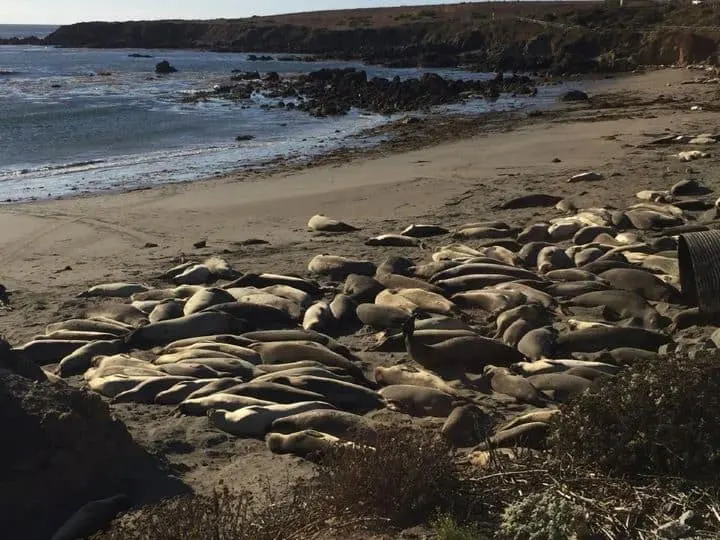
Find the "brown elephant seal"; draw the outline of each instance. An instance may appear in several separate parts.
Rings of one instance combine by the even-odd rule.
[[[547,242],[551,240],[549,232],[549,223],[535,223],[530,225],[529,225],[518,234],[517,241],[521,244],[525,244],[529,242],[534,242],[538,241],[543,242]]]
[[[362,386],[348,382],[330,378],[305,375],[307,376],[292,376],[278,377],[274,379],[276,383],[283,384],[295,388],[319,394],[323,397],[322,401],[329,403],[341,409],[365,414],[370,411],[383,408],[384,404],[377,392]]]
[[[543,306],[535,304],[526,304],[508,310],[498,315],[495,321],[497,329],[495,336],[496,338],[502,336],[508,328],[518,320],[524,320],[531,323],[538,324],[548,320],[549,316],[548,312]]]
[[[518,253],[519,258],[524,262],[526,266],[533,267],[537,267],[537,258],[542,249],[553,246],[553,244],[546,242],[538,242],[530,242],[524,245]]]
[[[54,372],[62,378],[81,374],[91,367],[90,363],[93,357],[101,355],[113,355],[125,352],[127,348],[123,340],[100,341],[91,342],[79,348],[63,358]]]
[[[488,312],[504,311],[519,306],[527,301],[527,297],[519,291],[504,291],[476,290],[462,293],[458,293],[451,296],[451,300],[460,306],[474,308],[478,308]]]
[[[329,306],[332,317],[332,328],[335,332],[344,333],[357,329],[359,320],[356,314],[357,307],[357,303],[348,296],[341,293],[335,296]]]
[[[343,289],[343,293],[356,302],[361,303],[372,302],[375,298],[385,287],[372,277],[355,274],[351,274],[347,276]]]
[[[176,300],[175,299],[163,301],[155,307],[153,309],[148,316],[150,323],[179,318],[184,315],[184,304]]]
[[[485,227],[470,227],[459,230],[452,234],[454,238],[467,240],[471,239],[478,240],[491,240],[515,237],[520,231],[517,229]]]
[[[358,231],[359,229],[342,221],[330,218],[322,214],[316,214],[309,219],[307,226],[310,231],[319,232],[325,232],[342,233]]]
[[[638,209],[625,211],[625,215],[632,225],[634,227],[641,230],[659,229],[681,225],[683,224],[683,218],[667,214],[654,210],[640,208]]]
[[[301,341],[314,342],[323,346],[338,354],[350,359],[357,359],[349,348],[329,336],[325,334],[313,331],[297,328],[295,329],[269,330],[264,330],[249,332],[242,334],[242,338],[251,340],[253,342],[261,342],[265,343]]]
[[[121,337],[129,333],[134,327],[118,322],[93,319],[71,319],[64,321],[47,325],[46,330],[46,334],[61,330],[88,332],[109,333]]]
[[[133,294],[150,290],[148,286],[136,283],[127,283],[119,282],[117,283],[112,283],[96,285],[77,295],[79,297],[94,297],[117,298],[128,298]]]
[[[209,410],[207,414],[211,425],[223,431],[239,437],[247,438],[254,437],[264,437],[269,431],[274,420],[311,410],[326,409],[335,409],[332,405],[319,401],[306,401],[294,403],[259,406],[249,406],[235,411],[215,410]]]
[[[155,397],[155,403],[162,405],[176,405],[184,400],[195,391],[219,379],[193,379],[180,382],[169,388],[158,393]],[[227,380],[228,387],[243,383],[242,379],[233,380],[228,378],[223,380]]]
[[[525,334],[517,344],[517,350],[524,356],[530,359],[535,360],[541,358],[555,357],[558,338],[558,332],[553,327],[547,327],[538,328],[531,330]]]
[[[454,294],[482,289],[495,285],[501,284],[514,281],[518,279],[517,277],[503,274],[472,274],[438,281],[434,284],[449,294]]]
[[[64,358],[89,343],[88,341],[66,340],[35,340],[18,347],[11,349],[18,353],[28,360],[40,366],[59,362]]]
[[[607,349],[613,349],[621,347],[631,347],[656,352],[663,345],[672,341],[669,336],[643,328],[631,327],[593,327],[575,331],[559,336],[556,343],[556,354],[562,357],[567,357],[574,353],[590,353],[597,352]]]
[[[498,431],[507,430],[522,425],[533,422],[540,422],[549,424],[556,417],[561,413],[561,409],[555,409],[546,408],[539,410],[535,410],[515,417],[501,426]]]
[[[304,314],[302,325],[305,330],[311,330],[321,332],[327,332],[330,328],[332,319],[333,319],[329,304],[323,300],[312,305]]]
[[[638,318],[642,320],[646,328],[661,328],[666,326],[667,321],[642,297],[636,293],[630,291],[614,290],[606,290],[587,293],[571,298],[566,305],[591,308],[596,307],[602,307],[604,317],[609,320],[617,320],[629,318]]]
[[[476,331],[459,329],[457,330],[414,330],[413,335],[415,340],[426,345],[434,345],[452,339],[462,337],[471,337],[479,335]],[[369,350],[380,352],[406,352],[406,340],[404,333],[396,334],[387,334],[374,345],[369,348]]]
[[[356,313],[358,318],[363,324],[375,329],[382,330],[397,327],[401,327],[410,316],[410,312],[406,310],[396,307],[373,304],[362,304],[357,307]]]
[[[410,275],[417,278],[429,280],[434,275],[444,270],[457,266],[462,263],[458,261],[448,260],[443,260],[439,261],[434,261],[419,265],[411,266],[408,270]]]
[[[526,379],[537,389],[544,393],[555,401],[564,402],[585,391],[590,386],[591,381],[581,377],[562,373],[551,373],[531,376]]]
[[[51,540],[73,540],[92,537],[96,533],[106,528],[118,514],[130,508],[132,501],[124,494],[120,494],[108,498],[92,501],[84,505],[71,516],[53,535]]]
[[[414,267],[414,263],[410,258],[399,256],[389,256],[382,261],[376,268],[376,276],[382,274],[394,274],[402,276],[410,276],[410,268]]]
[[[90,308],[85,312],[84,316],[88,318],[101,318],[124,323],[136,328],[148,323],[147,315],[138,309],[129,304],[104,304]]]
[[[679,303],[682,299],[679,291],[653,274],[647,271],[639,269],[612,269],[601,273],[600,277],[610,283],[614,289],[631,291],[637,293],[645,299],[654,301],[674,303]]]
[[[562,198],[555,195],[545,194],[529,194],[514,198],[500,205],[499,208],[503,210],[544,207],[552,207],[562,201]]]
[[[521,376],[514,374],[505,368],[500,368],[493,366],[487,366],[484,371],[483,378],[494,392],[506,395],[515,398],[518,402],[531,404],[540,407],[544,407],[545,401],[538,391],[528,380]]]
[[[599,235],[604,234],[610,235],[615,233],[615,229],[613,227],[593,225],[589,225],[578,230],[573,237],[573,243],[576,245],[581,245],[593,242]]]
[[[537,265],[538,271],[542,274],[552,270],[559,269],[574,267],[573,262],[567,255],[563,249],[556,246],[549,246],[541,249],[537,257]]]
[[[504,448],[521,447],[535,449],[544,449],[546,445],[546,440],[550,426],[544,422],[530,422],[499,431],[492,435],[487,441],[476,446],[474,450],[485,450],[499,448]]]
[[[511,347],[517,348],[517,346],[521,339],[530,331],[536,329],[539,325],[522,319],[518,319],[509,326],[502,335],[502,342]]]
[[[431,278],[432,283],[444,280],[469,275],[497,274],[502,275],[513,276],[519,279],[538,279],[537,274],[528,270],[507,265],[494,263],[464,263],[434,274]]]
[[[308,265],[308,271],[313,274],[322,275],[334,280],[341,281],[346,279],[349,274],[356,274],[372,276],[376,273],[376,265],[370,261],[325,254],[315,256]]]
[[[438,286],[417,278],[396,274],[384,272],[377,272],[375,278],[384,288],[397,290],[406,289],[421,289],[437,293],[441,293],[442,289]]]
[[[395,385],[411,385],[432,388],[451,395],[456,394],[456,390],[453,388],[439,376],[427,371],[418,369],[409,365],[405,364],[388,367],[383,367],[379,366],[375,368],[373,373],[375,381],[382,386]]]
[[[462,315],[461,310],[452,302],[441,295],[424,289],[414,289],[399,289],[395,293],[405,298],[415,304],[422,312],[447,316],[454,315]]]
[[[271,431],[276,433],[289,434],[307,429],[311,429],[342,438],[371,440],[376,436],[376,432],[370,420],[363,416],[340,410],[323,409],[304,412],[276,420],[272,423]]]
[[[252,382],[235,385],[222,391],[225,393],[251,397],[276,403],[293,403],[303,401],[322,401],[323,397],[321,394],[282,384],[271,382]],[[190,398],[196,398],[191,395]]]
[[[284,285],[289,286],[307,293],[315,297],[319,296],[321,292],[319,285],[314,281],[295,276],[266,273],[259,274],[253,273],[247,273],[222,288],[227,289],[246,287],[254,287],[260,289],[276,285]]]
[[[269,450],[275,454],[292,454],[305,459],[312,459],[316,457],[320,457],[338,447],[343,445],[352,446],[353,443],[343,442],[339,438],[332,435],[315,430],[308,429],[289,434],[273,433],[269,433],[266,439],[266,443]]]
[[[417,238],[425,238],[449,234],[450,231],[440,226],[425,224],[411,224],[401,232],[402,235]]]
[[[177,340],[206,335],[213,335],[229,333],[241,333],[247,329],[247,323],[243,320],[237,318],[230,314],[222,312],[203,312],[176,319],[149,324],[133,331],[126,339],[128,346],[136,348],[162,346]]]
[[[559,298],[570,298],[582,295],[591,292],[610,290],[612,287],[604,282],[595,280],[589,281],[573,281],[556,283],[548,287],[547,292],[553,296]]]
[[[462,368],[466,372],[481,373],[487,363],[505,367],[513,363],[521,361],[525,358],[520,352],[497,340],[477,335],[450,339],[434,345],[428,345],[415,336],[415,315],[413,315],[403,327],[406,349],[412,359],[420,365],[428,369]]]
[[[221,378],[221,373],[214,369],[206,365],[195,362],[190,362],[184,361],[160,366],[159,371],[172,376],[181,376],[195,378]]]
[[[365,245],[372,246],[410,247],[422,247],[425,245],[418,238],[396,234],[383,234],[369,238],[364,242]]]
[[[68,330],[59,330],[47,334],[34,336],[34,340],[77,341],[85,341],[89,342],[107,340],[115,340],[118,336],[111,333],[74,331]]]
[[[214,305],[230,302],[235,302],[236,300],[230,293],[223,289],[215,287],[210,288],[201,289],[188,299],[184,305],[183,312],[185,316],[202,311]]]
[[[563,372],[566,375],[576,376],[581,377],[588,380],[592,382],[593,381],[601,377],[605,377],[612,376],[602,371],[595,369],[591,367],[586,367],[576,366],[578,367],[573,367]]]
[[[147,404],[154,403],[157,395],[161,392],[167,390],[179,383],[190,380],[190,377],[180,376],[168,376],[164,377],[151,378],[141,382],[132,388],[115,395],[112,400],[113,403],[140,403]]]
[[[250,397],[225,393],[221,391],[204,396],[196,397],[188,397],[179,403],[177,409],[180,413],[190,416],[205,416],[208,411],[215,409],[229,411],[233,411],[251,406],[265,406],[275,404],[274,402]]]
[[[456,402],[456,397],[432,388],[409,385],[390,385],[380,389],[379,393],[385,400],[388,409],[400,412],[417,417],[424,417],[428,416],[446,418],[452,411]]]
[[[278,329],[292,327],[296,325],[296,320],[288,312],[273,306],[250,302],[231,302],[213,305],[200,313],[211,313],[218,312],[230,315],[237,319],[246,321],[246,326],[245,330],[252,329],[260,330],[263,329]]]
[[[351,376],[342,374],[343,370],[331,371],[323,365],[310,367],[299,367],[266,373],[257,376],[252,379],[255,382],[278,382],[286,385],[286,377],[309,376],[313,376],[333,379],[351,383],[356,383],[355,379]]]
[[[454,408],[447,418],[441,430],[442,436],[454,446],[460,448],[473,446],[486,437],[490,429],[492,422],[489,415],[474,405],[468,404],[460,406]]]
[[[258,343],[252,344],[251,348],[260,354],[263,364],[276,364],[306,360],[311,360],[319,362],[327,366],[342,368],[362,380],[364,376],[361,369],[345,356],[331,350],[322,344],[311,341],[277,341],[279,342]]]

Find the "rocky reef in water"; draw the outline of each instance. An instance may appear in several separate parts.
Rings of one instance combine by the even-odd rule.
[[[107,23],[82,23],[62,27],[45,39],[43,43],[68,47],[131,48],[190,48],[229,52],[302,53],[324,58],[356,59],[395,67],[410,66],[436,67],[461,65],[483,71],[506,70],[545,70],[558,73],[629,70],[638,65],[688,63],[707,61],[716,62],[720,31],[708,21],[720,21],[720,6],[637,1],[621,8],[613,3],[575,2],[469,3],[443,6],[407,7],[321,12],[230,20],[200,21],[162,21]]]
[[[376,77],[369,79],[365,71],[352,68],[340,69],[322,69],[304,75],[282,78],[278,73],[267,73],[262,79],[257,72],[238,73],[233,75],[230,83],[216,86],[213,91],[201,92],[183,98],[187,102],[195,102],[210,98],[220,98],[236,101],[248,99],[256,92],[276,101],[275,107],[297,108],[318,117],[333,116],[345,114],[352,108],[384,114],[418,110],[433,106],[459,102],[470,96],[496,98],[502,93],[513,93],[517,95],[532,95],[536,93],[533,81],[529,77],[516,75],[504,77],[500,73],[492,80],[456,80],[446,79],[434,73],[426,73],[420,77],[402,80],[398,77],[391,79]]]

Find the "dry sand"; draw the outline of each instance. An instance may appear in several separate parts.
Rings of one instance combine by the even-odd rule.
[[[711,106],[717,85],[680,85],[705,73],[675,68],[594,83],[591,93],[597,96],[593,105],[578,104],[530,119],[509,130],[497,125],[474,137],[403,153],[351,160],[345,163],[263,175],[243,175],[121,194],[3,206],[0,210],[0,280],[12,293],[13,311],[0,313],[0,332],[16,345],[43,331],[46,323],[73,316],[90,301],[73,297],[91,284],[116,280],[150,282],[180,257],[224,256],[239,271],[259,270],[305,274],[308,261],[317,253],[332,252],[370,258],[378,262],[390,252],[425,261],[430,254],[414,248],[372,248],[362,244],[367,237],[382,232],[398,232],[412,222],[434,223],[450,227],[465,222],[500,218],[516,226],[558,215],[555,209],[497,210],[497,204],[521,194],[540,193],[579,197],[586,205],[627,204],[641,189],[665,189],[685,177],[688,166],[670,155],[678,149],[640,146],[654,137],[673,132],[690,134],[716,131],[714,112],[690,112],[691,105]],[[282,470],[298,475],[309,468],[299,459],[269,455],[262,442],[233,439],[209,429],[205,418],[178,418],[162,407],[124,405],[113,407],[142,445],[173,464],[175,472],[197,488],[211,488],[218,479],[242,478],[244,486],[263,475],[274,475],[282,484]],[[325,213],[364,228],[361,232],[340,236],[313,236],[305,230],[308,218],[315,213]],[[719,159],[715,157],[690,164],[710,188],[720,190],[720,178],[713,174]],[[602,172],[607,180],[590,184],[568,184],[570,175],[590,170]],[[236,243],[251,238],[266,239],[270,245],[241,246]],[[195,250],[192,243],[207,238],[207,248]],[[159,247],[145,248],[145,243],[156,243]]]

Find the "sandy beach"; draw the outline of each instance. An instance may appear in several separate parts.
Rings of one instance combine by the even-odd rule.
[[[178,262],[221,256],[240,272],[260,271],[307,275],[307,264],[316,254],[329,253],[366,258],[378,263],[389,254],[400,254],[416,261],[427,261],[434,248],[453,240],[446,237],[429,240],[427,249],[370,247],[363,242],[377,233],[399,232],[411,223],[432,223],[452,229],[462,223],[500,219],[519,227],[561,215],[555,208],[500,210],[498,205],[521,194],[540,193],[577,198],[585,206],[628,206],[641,189],[666,189],[685,177],[690,166],[710,189],[720,190],[720,179],[709,173],[720,159],[715,156],[688,164],[676,159],[677,148],[645,146],[651,139],[672,133],[694,134],[716,132],[716,114],[708,109],[717,85],[681,84],[706,74],[688,69],[666,69],[590,83],[590,103],[573,104],[506,124],[493,123],[475,136],[400,153],[374,154],[331,164],[261,174],[240,172],[228,177],[118,194],[0,206],[0,280],[11,293],[12,311],[0,312],[0,331],[11,344],[18,345],[43,332],[46,324],[75,316],[96,300],[75,298],[77,294],[96,283],[127,281],[159,285],[158,275]],[[288,470],[294,475],[309,471],[309,465],[299,459],[269,454],[263,441],[229,438],[220,443],[207,443],[214,436],[205,419],[172,416],[158,407],[124,404],[112,407],[141,445],[171,464],[175,473],[199,491],[210,490],[219,479],[242,478],[244,487],[267,474],[282,483],[285,477],[278,472]],[[352,223],[362,230],[341,236],[311,234],[306,228],[309,217],[319,212]],[[602,182],[568,183],[569,176],[593,170],[605,176]],[[369,364],[392,361],[393,355],[381,356],[365,355]],[[168,440],[188,443],[191,449],[174,453]],[[438,426],[438,419],[414,419],[415,423]],[[262,239],[269,244],[241,245],[248,239]],[[354,346],[359,338],[350,335],[340,340]],[[207,247],[195,249],[193,243],[206,239]],[[380,421],[390,413],[382,410],[373,416]],[[690,111],[695,104],[704,107],[704,111]]]

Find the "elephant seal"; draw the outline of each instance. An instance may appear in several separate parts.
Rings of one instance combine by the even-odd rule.
[[[524,356],[518,351],[497,340],[492,339],[477,335],[473,336],[455,338],[432,345],[425,344],[415,336],[415,318],[414,314],[405,324],[403,328],[406,349],[412,359],[420,365],[428,369],[461,368],[466,372],[482,373],[485,365],[490,363],[501,366],[507,366],[512,363],[524,360]]]
[[[395,293],[414,303],[423,312],[431,313],[449,316],[450,315],[461,315],[461,310],[455,304],[439,294],[422,289],[399,289]]]
[[[472,274],[438,281],[434,284],[449,294],[455,294],[469,291],[473,291],[496,285],[514,281],[518,279],[517,277],[503,274]]]
[[[79,538],[88,538],[107,527],[117,515],[131,507],[131,501],[126,495],[120,494],[107,498],[89,502],[76,511],[52,536],[51,540],[75,540]]]
[[[383,408],[383,403],[378,393],[365,387],[336,379],[306,375],[304,376],[287,376],[274,378],[275,382],[299,389],[319,394],[323,396],[322,400],[339,408],[353,412],[366,413],[372,410]]]
[[[232,412],[223,410],[210,410],[207,414],[211,424],[218,429],[239,437],[263,437],[270,429],[273,421],[288,416],[311,410],[326,409],[335,409],[332,405],[319,401],[306,401],[297,403],[260,406],[249,406]]]
[[[313,296],[304,291],[288,285],[276,284],[278,285],[273,285],[259,289],[259,292],[272,295],[278,297],[287,299],[292,301],[301,307],[309,307],[313,302]]]
[[[376,272],[375,279],[387,289],[399,290],[406,289],[421,289],[436,293],[442,293],[442,289],[438,286],[417,278],[396,274],[384,272]]]
[[[603,307],[603,314],[607,320],[616,320],[628,318],[638,318],[642,320],[646,328],[661,328],[666,325],[663,317],[642,297],[635,292],[616,290],[609,290],[585,293],[568,300],[567,305],[591,308],[596,307]]]
[[[150,290],[150,288],[144,285],[135,283],[112,283],[96,285],[77,295],[79,297],[103,297],[108,298],[112,297],[119,298],[128,298],[133,294]]]
[[[589,281],[573,281],[556,283],[548,287],[548,293],[555,297],[562,298],[570,298],[582,295],[591,292],[603,291],[612,289],[611,286],[601,281],[593,280]]]
[[[113,403],[138,403],[149,404],[154,403],[157,395],[161,392],[169,389],[179,383],[191,379],[185,376],[169,376],[163,377],[151,378],[141,382],[132,388],[115,395],[112,400]]]
[[[280,341],[265,343],[256,343],[250,346],[254,350],[260,354],[263,364],[276,364],[304,360],[313,360],[328,366],[342,368],[354,375],[360,374],[359,380],[363,378],[361,369],[345,356],[333,351],[319,343],[311,341]]]
[[[456,390],[453,388],[440,377],[430,372],[418,369],[408,365],[394,365],[396,366],[386,367],[379,366],[374,369],[373,375],[376,382],[382,386],[395,385],[411,385],[432,388],[451,395],[456,394]]]
[[[524,320],[531,323],[539,324],[548,320],[549,316],[547,310],[542,306],[535,304],[526,304],[508,310],[498,315],[495,321],[497,329],[495,336],[496,338],[502,336],[510,326],[519,320]]]
[[[395,327],[400,327],[410,317],[410,313],[406,310],[396,307],[372,304],[362,304],[357,307],[356,313],[359,319],[362,323],[375,329],[382,330]]]
[[[184,314],[184,304],[176,300],[166,300],[168,301],[163,301],[154,308],[149,314],[148,318],[151,323],[174,319],[182,317]]]
[[[603,372],[590,367],[579,367],[573,367],[563,372],[566,375],[576,376],[581,377],[588,380],[592,382],[593,381],[601,377],[613,376]]]
[[[376,432],[371,422],[366,417],[340,410],[323,409],[304,412],[282,418],[274,421],[271,426],[271,431],[275,433],[289,434],[308,429],[315,430],[338,437],[353,439],[357,438],[371,440],[376,436]]]
[[[251,397],[225,393],[221,391],[200,397],[188,397],[179,403],[177,409],[181,413],[190,416],[204,416],[212,409],[223,410],[230,412],[250,406],[264,406],[276,404],[274,402]]]
[[[84,316],[88,318],[99,318],[108,319],[130,325],[135,328],[144,325],[148,323],[147,315],[138,309],[128,304],[118,304],[104,305],[106,304],[91,308],[86,311]]]
[[[260,289],[276,285],[286,285],[305,292],[314,297],[320,296],[321,292],[319,285],[315,282],[300,277],[266,273],[260,274],[252,273],[248,273],[228,284],[222,287],[225,289],[229,289],[241,287],[255,287]]]
[[[237,302],[241,304],[249,304],[253,306],[262,306],[283,312],[294,322],[302,319],[304,310],[296,301],[272,294],[267,293],[260,291],[237,296]],[[276,325],[282,323],[272,322],[269,325]],[[237,289],[231,289],[227,291],[233,293]],[[223,306],[228,304],[219,304]],[[272,314],[277,312],[268,312]],[[252,315],[247,316],[252,317]]]
[[[331,313],[329,303],[321,301],[312,305],[304,314],[302,325],[305,330],[311,330],[320,332],[324,331],[327,332],[330,328],[331,322],[333,318]]]
[[[46,330],[46,334],[61,330],[88,332],[109,333],[121,337],[132,331],[133,327],[122,323],[93,319],[70,319],[65,321],[47,325]]]
[[[427,345],[434,345],[454,338],[463,337],[470,337],[477,336],[478,332],[471,330],[460,330],[414,330],[413,336],[415,340]],[[404,332],[397,334],[387,334],[374,345],[369,350],[381,352],[406,352],[406,344]]]
[[[93,357],[100,355],[114,355],[125,351],[127,347],[122,339],[107,341],[94,341],[82,346],[63,358],[60,362],[55,371],[56,374],[63,378],[84,373],[90,367],[90,363]]]
[[[519,258],[524,262],[526,266],[533,267],[537,267],[537,258],[541,250],[547,247],[551,247],[554,245],[548,242],[541,242],[530,242],[524,245],[518,253]]]
[[[674,303],[679,303],[681,300],[680,292],[651,273],[647,271],[639,269],[612,269],[601,273],[600,277],[610,283],[614,289],[631,291],[639,294],[646,299],[654,301]]]
[[[175,352],[181,349],[190,348],[198,344],[226,344],[239,347],[246,347],[255,341],[240,336],[229,334],[215,334],[217,335],[200,336],[177,340],[168,344],[160,349],[158,353],[170,353]]]
[[[159,371],[172,376],[181,376],[195,378],[219,378],[223,375],[216,370],[206,365],[195,362],[184,361],[175,363],[167,364],[160,366]]]
[[[507,448],[520,447],[536,449],[544,449],[546,445],[546,438],[549,431],[549,424],[542,422],[530,422],[499,431],[492,435],[487,441],[476,446],[474,450],[485,450],[499,448]]]
[[[564,250],[556,246],[549,246],[541,249],[537,256],[537,266],[538,270],[541,274],[553,270],[573,267],[573,263],[567,255]]]
[[[251,380],[264,373],[258,367],[251,363],[238,358],[211,358],[206,358],[186,360],[182,360],[174,364],[176,366],[180,366],[192,364],[196,364],[210,368],[218,372],[221,377],[230,376]],[[161,371],[171,370],[173,364],[169,364],[160,368]]]
[[[329,306],[332,317],[332,323],[331,325],[336,332],[346,332],[357,327],[359,321],[356,313],[357,307],[357,303],[348,296],[341,293],[335,296]]]
[[[130,390],[142,382],[152,379],[157,379],[167,377],[167,375],[160,377],[149,375],[132,376],[115,374],[101,377],[95,377],[88,380],[88,385],[91,390],[108,398],[112,398],[125,391]]]
[[[494,263],[464,263],[434,274],[431,278],[432,283],[444,280],[469,275],[497,274],[502,275],[513,276],[519,279],[538,279],[537,274],[528,270],[507,265]]]
[[[185,316],[200,312],[214,305],[237,301],[230,293],[223,289],[212,287],[213,288],[202,289],[189,298],[185,304],[183,310]]]
[[[89,343],[88,341],[66,340],[34,340],[11,350],[20,354],[29,361],[41,366],[59,362],[64,358]]]
[[[478,308],[488,312],[504,311],[519,306],[527,301],[527,297],[519,291],[499,291],[475,290],[462,293],[458,293],[451,296],[451,300],[460,306]]]
[[[43,335],[37,335],[32,339],[37,340],[72,341],[85,341],[89,342],[93,341],[114,340],[119,336],[114,335],[116,334],[96,332],[87,332],[64,330],[59,330],[49,334]]]
[[[237,385],[224,390],[223,393],[245,396],[272,402],[285,404],[303,401],[322,401],[324,398],[321,394],[286,385],[273,382],[250,382]],[[192,398],[196,397],[191,395]]]
[[[551,357],[555,355],[556,345],[558,337],[558,333],[553,327],[542,327],[530,331],[524,335],[517,345],[517,350],[526,357],[533,360],[546,357]]]
[[[517,229],[511,229],[487,227],[471,227],[458,230],[458,231],[452,234],[454,238],[467,240],[471,239],[478,240],[491,240],[515,237],[520,231]]]
[[[269,343],[283,341],[281,342],[304,341],[314,342],[324,346],[334,352],[342,355],[353,360],[354,356],[348,347],[338,342],[326,334],[297,328],[298,329],[270,330],[253,331],[242,334],[242,338],[257,342]]]
[[[396,234],[381,234],[381,235],[367,239],[363,244],[370,246],[380,246],[403,247],[422,247],[425,245],[418,238]]]
[[[261,360],[258,354],[250,348],[229,343],[211,342],[198,342],[179,349],[175,349],[171,352],[179,353],[178,352],[194,351],[211,352],[219,353],[223,356],[228,356],[244,360],[252,364],[260,364]]]
[[[383,274],[406,276],[409,276],[410,270],[414,264],[413,260],[400,256],[389,256],[382,261],[376,268],[376,276]]]
[[[598,352],[607,349],[613,349],[621,347],[632,347],[656,352],[660,346],[671,341],[669,336],[643,328],[629,327],[593,327],[564,334],[557,338],[556,351],[559,356],[568,356],[573,353],[583,352],[588,353]]]
[[[511,209],[517,209],[541,207],[552,207],[562,201],[562,198],[554,195],[544,194],[529,194],[514,198],[500,205],[500,209],[504,210]]]
[[[537,390],[528,380],[521,376],[513,374],[507,368],[498,368],[494,366],[487,366],[484,371],[483,378],[489,385],[491,389],[495,392],[515,398],[518,402],[531,404],[541,408],[545,405],[545,401]]]
[[[490,427],[491,421],[488,415],[474,405],[468,404],[454,408],[447,418],[441,429],[442,436],[455,447],[469,447],[474,445],[485,438]]]
[[[320,456],[327,453],[340,446],[352,446],[353,443],[343,442],[339,438],[332,435],[315,430],[307,430],[300,431],[287,435],[279,433],[269,433],[266,439],[267,448],[273,453],[278,454],[292,454],[302,458],[310,459],[316,456]]]
[[[576,245],[584,245],[593,242],[599,235],[604,234],[610,235],[614,234],[615,230],[613,227],[593,225],[589,225],[578,230],[573,237],[573,243]]]
[[[322,214],[316,214],[309,219],[307,226],[310,231],[319,232],[325,232],[342,233],[358,231],[359,229],[342,221],[330,218]]]
[[[449,234],[450,231],[440,226],[424,224],[411,224],[401,232],[402,235],[417,238],[425,238]]]
[[[549,232],[549,223],[535,223],[530,225],[529,225],[518,234],[517,241],[521,244],[538,241],[542,242],[546,242],[551,240]]]
[[[311,260],[308,266],[308,271],[313,274],[322,275],[334,280],[341,281],[346,279],[349,274],[356,274],[372,276],[376,273],[376,265],[370,261],[324,254],[318,255]]]
[[[126,342],[129,346],[137,348],[161,346],[177,340],[206,335],[214,335],[226,333],[241,333],[247,329],[247,323],[243,320],[237,318],[230,314],[222,312],[202,312],[180,318],[149,324],[134,331],[126,338]]]
[[[184,381],[180,382],[169,388],[158,393],[155,397],[155,403],[162,405],[177,405],[185,399],[196,390],[201,388],[210,383],[219,380],[228,380],[229,387],[243,382],[241,378],[234,381],[228,379],[197,379]]]
[[[410,275],[422,279],[429,280],[434,275],[444,270],[457,266],[462,263],[456,261],[446,260],[436,262],[434,261],[428,263],[412,266],[408,270]],[[487,263],[491,260],[488,258]]]
[[[351,274],[346,277],[343,289],[343,293],[356,302],[360,303],[371,302],[374,300],[378,293],[382,291],[385,287],[372,277],[355,274]]]
[[[502,342],[511,347],[517,348],[517,346],[521,339],[530,331],[536,329],[538,325],[523,319],[518,319],[510,325],[502,335]]]
[[[507,430],[522,425],[533,422],[541,422],[549,424],[553,419],[561,413],[561,409],[554,409],[544,408],[544,409],[532,411],[515,417],[501,426],[498,431]]]
[[[643,209],[627,210],[625,214],[633,227],[642,230],[659,229],[681,225],[684,223],[681,217],[666,214],[655,210]]]
[[[272,306],[260,304],[252,302],[229,302],[211,306],[201,313],[219,312],[233,316],[236,319],[240,319],[246,321],[246,325],[253,329],[278,329],[296,326],[295,319],[287,312]]]
[[[417,417],[424,417],[429,416],[445,418],[450,414],[456,401],[456,397],[432,388],[409,385],[390,385],[380,389],[379,394],[385,399],[388,409],[408,414]]]
[[[582,377],[560,373],[551,373],[531,376],[526,379],[537,389],[545,393],[555,401],[564,402],[585,391],[590,385],[590,381]]]

